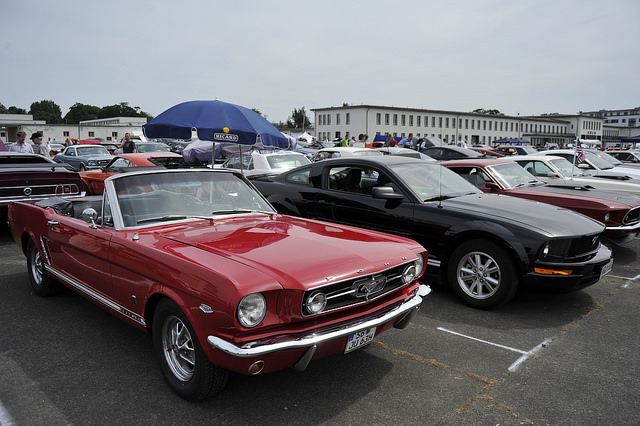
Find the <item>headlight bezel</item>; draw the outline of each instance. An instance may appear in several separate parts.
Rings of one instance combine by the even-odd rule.
[[[266,316],[267,310],[267,302],[265,296],[261,293],[254,293],[244,296],[238,303],[236,310],[236,317],[238,321],[243,327],[252,328],[260,324]]]

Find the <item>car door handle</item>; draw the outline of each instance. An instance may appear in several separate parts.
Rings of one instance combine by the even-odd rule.
[[[59,222],[55,221],[51,221],[51,220],[47,222],[47,225],[52,228],[53,227],[59,225]]]

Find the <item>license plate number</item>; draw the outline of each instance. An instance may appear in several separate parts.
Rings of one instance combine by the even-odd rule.
[[[348,339],[344,353],[347,353],[354,350],[371,343],[375,336],[375,332],[376,328],[374,327],[369,329],[356,332],[350,335]]]
[[[604,277],[606,275],[611,272],[613,264],[613,259],[612,259],[605,265],[603,267],[601,271],[600,278]]]

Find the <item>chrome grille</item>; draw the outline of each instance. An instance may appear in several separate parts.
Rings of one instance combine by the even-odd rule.
[[[303,298],[302,312],[304,316],[311,316],[303,303],[316,293],[321,292],[327,296],[327,307],[321,312],[324,313],[351,306],[362,304],[374,300],[406,285],[402,279],[402,273],[406,267],[412,264],[412,261],[386,270],[348,280],[332,283],[306,291]]]

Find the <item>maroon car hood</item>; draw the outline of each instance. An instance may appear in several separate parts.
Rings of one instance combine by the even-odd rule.
[[[205,220],[191,224],[186,228],[179,228],[162,232],[163,237],[235,260],[270,275],[280,282],[300,282],[300,289],[326,283],[328,277],[337,280],[355,277],[395,266],[415,258],[418,251],[423,250],[416,242],[399,237],[361,229],[280,215],[271,217],[266,216],[235,217],[215,219],[211,222]],[[397,242],[391,251],[389,244],[390,240]]]

